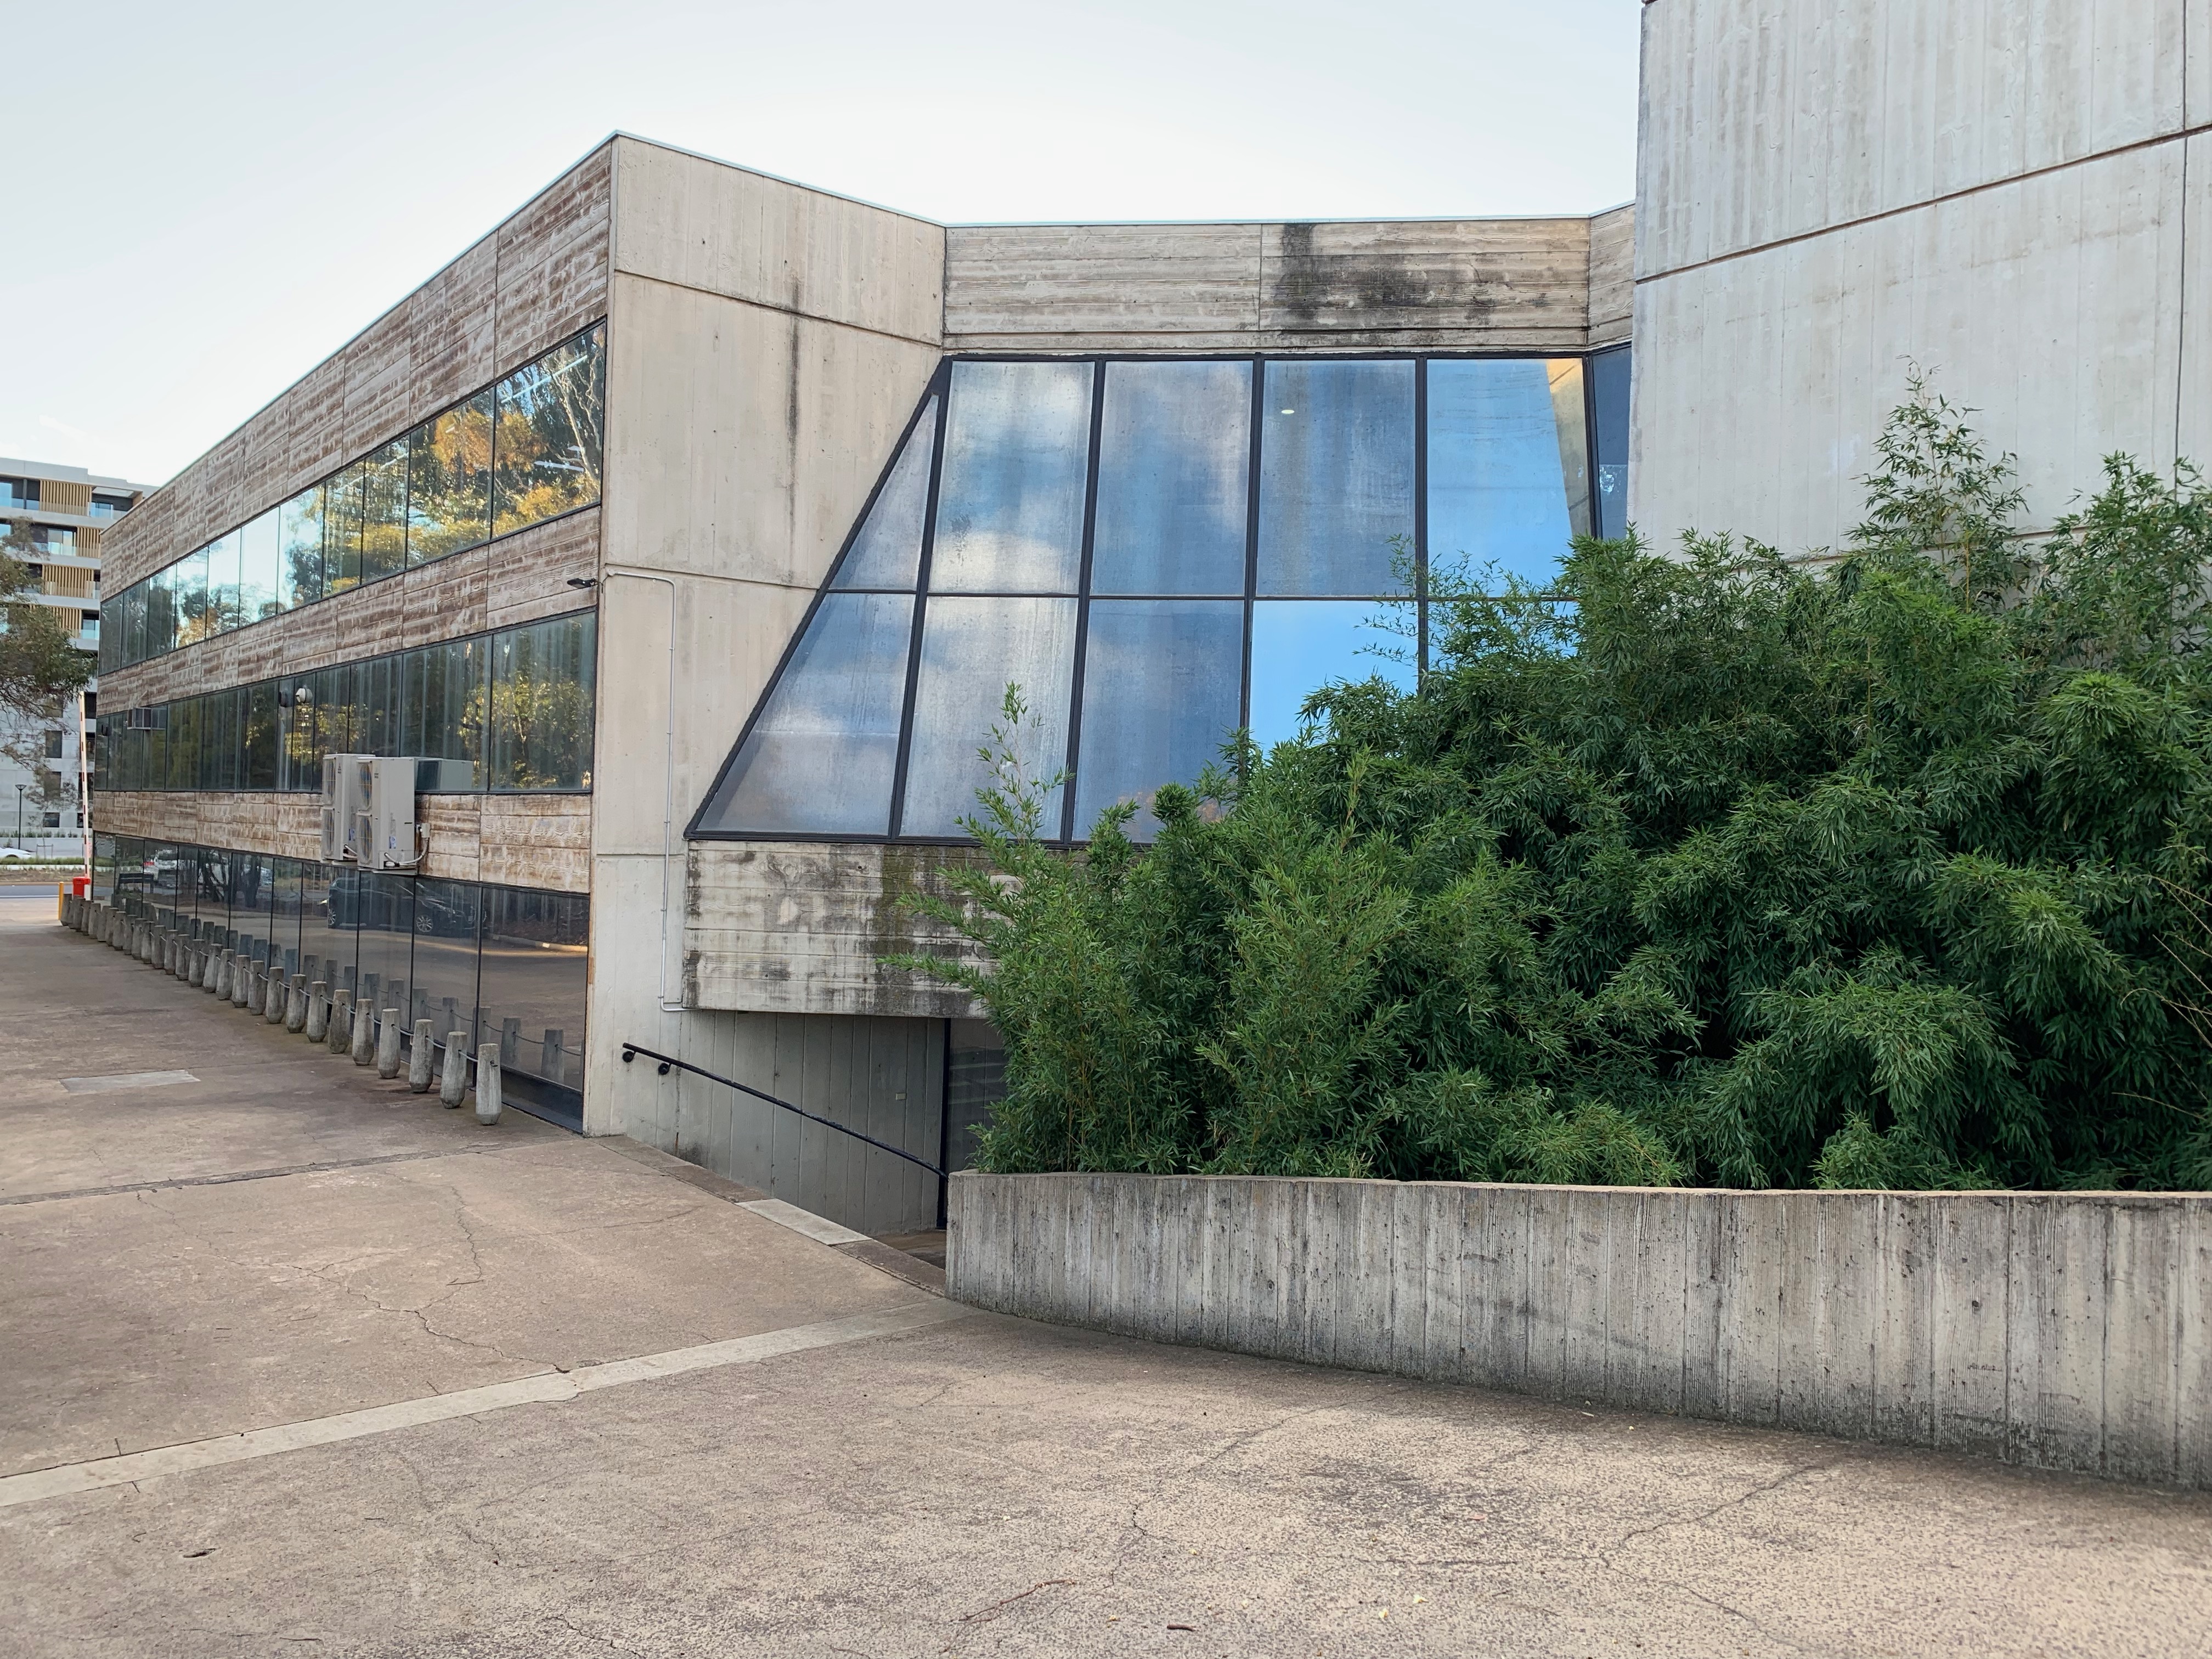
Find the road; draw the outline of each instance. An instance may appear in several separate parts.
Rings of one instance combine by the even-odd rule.
[[[2021,1472],[1942,1456],[1594,1409],[1149,1345],[970,1313],[733,1202],[743,1195],[628,1141],[580,1139],[522,1116],[489,1131],[52,925],[51,906],[0,901],[0,1655],[2171,1655],[2212,1652],[2212,1498]],[[195,1080],[72,1091],[61,1082],[161,1071]]]

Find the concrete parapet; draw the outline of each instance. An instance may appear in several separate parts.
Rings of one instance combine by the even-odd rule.
[[[1146,1338],[1615,1406],[1967,1452],[2020,1464],[2180,1486],[2212,1488],[2212,1194],[1731,1191],[1084,1174],[1005,1176],[962,1172],[950,1181],[948,1294],[981,1308]]]

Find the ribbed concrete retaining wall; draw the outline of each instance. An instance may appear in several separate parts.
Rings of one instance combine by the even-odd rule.
[[[1771,1193],[1310,1180],[959,1173],[951,1180],[948,1294],[979,1307],[1157,1340],[1650,1410],[1954,1449],[2024,1464],[2179,1486],[2212,1486],[2212,1195]]]

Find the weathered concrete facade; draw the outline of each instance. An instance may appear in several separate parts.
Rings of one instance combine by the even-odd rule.
[[[2212,1195],[1737,1192],[1121,1175],[990,1176],[968,1172],[951,1181],[947,1288],[954,1297],[996,1310],[1143,1337],[1609,1405],[1962,1451],[2015,1463],[2181,1486],[2212,1487]]]
[[[2212,460],[2212,333],[2203,325],[2212,257],[2212,18],[2184,0],[2118,0],[2118,3],[1887,0],[1840,12],[1770,0],[1656,0],[1645,5],[1635,270],[1636,404],[1631,514],[1647,535],[1666,544],[1684,529],[1733,530],[1795,551],[1836,544],[1858,519],[1872,441],[1916,362],[1998,449],[2018,453],[2032,524],[2047,526],[2117,449],[2163,469],[2178,456]]]

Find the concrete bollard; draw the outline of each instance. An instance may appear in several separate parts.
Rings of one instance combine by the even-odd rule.
[[[174,935],[174,959],[173,970],[174,977],[188,985],[192,983],[192,975],[197,961],[197,955],[188,937],[180,932]]]
[[[483,1045],[478,1050],[477,1082],[476,1119],[480,1125],[489,1127],[497,1125],[502,1112],[500,1045],[495,1042]]]
[[[304,1025],[304,994],[301,977],[295,974],[284,979],[271,975],[270,989],[264,1006],[264,1018],[270,1024],[283,1024],[288,1031],[297,1031]]]
[[[230,978],[234,969],[229,951],[218,951],[213,954],[204,988],[212,995],[227,1001],[230,994]]]
[[[376,1068],[379,1079],[390,1079],[398,1077],[401,1062],[401,1026],[398,1009],[385,1009],[378,1025],[376,1044]]]
[[[427,1017],[416,1021],[409,1057],[409,1085],[411,1091],[419,1094],[427,1092],[431,1085],[435,1047],[432,1034],[432,1023]]]
[[[376,1062],[376,1011],[373,999],[364,996],[356,1001],[352,1018],[350,1054],[356,1066],[368,1066]]]
[[[234,1006],[242,1010],[248,1010],[252,999],[252,988],[255,977],[253,960],[246,952],[240,952],[234,957],[232,979],[231,999]]]
[[[445,1047],[440,1094],[441,1103],[447,1108],[457,1108],[462,1104],[467,1091],[468,1066],[465,1032],[456,1030],[448,1033]]]
[[[330,1007],[327,982],[316,980],[307,989],[307,1009],[304,1033],[308,1042],[316,1042],[326,1041],[330,1022]]]
[[[343,1055],[349,1051],[353,1026],[353,992],[342,988],[331,993],[325,1036],[327,1049],[334,1055]]]
[[[259,964],[249,961],[243,965],[237,1005],[251,1015],[258,1016],[264,1013],[264,999],[266,988],[266,980]]]

